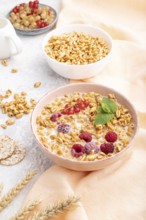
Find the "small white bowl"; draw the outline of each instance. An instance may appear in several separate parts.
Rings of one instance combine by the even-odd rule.
[[[34,110],[32,114],[31,122],[32,130],[37,141],[42,150],[46,153],[46,155],[56,163],[61,166],[70,169],[78,171],[89,171],[101,169],[106,167],[124,158],[131,149],[132,149],[133,145],[133,141],[136,135],[138,127],[138,120],[136,112],[132,104],[122,95],[116,91],[110,88],[101,85],[89,83],[78,83],[76,84],[72,84],[61,87],[47,94],[39,101]],[[39,136],[37,132],[37,126],[36,122],[37,116],[39,116],[46,105],[51,102],[57,97],[65,95],[66,94],[73,93],[75,92],[96,92],[106,96],[110,93],[114,93],[115,94],[118,101],[120,103],[125,106],[125,108],[129,109],[130,114],[132,115],[135,126],[133,133],[133,135],[129,144],[121,151],[115,154],[110,157],[100,160],[92,161],[80,161],[71,160],[67,158],[59,156],[46,148],[41,141]]]
[[[62,76],[66,78],[75,79],[84,79],[89,78],[95,76],[101,72],[101,71],[107,63],[111,54],[112,48],[112,40],[109,34],[103,30],[99,28],[90,25],[84,24],[73,24],[59,28],[56,29],[48,33],[44,39],[43,44],[43,51],[46,59],[50,67],[57,73]],[[52,36],[57,36],[61,35],[65,33],[69,33],[71,32],[75,32],[89,34],[93,36],[94,37],[100,37],[104,39],[107,43],[109,47],[110,51],[108,55],[99,61],[90,64],[82,65],[75,65],[63,63],[57,61],[48,56],[44,48],[48,41]]]

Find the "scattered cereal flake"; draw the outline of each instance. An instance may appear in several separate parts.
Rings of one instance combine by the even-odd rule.
[[[24,91],[20,94],[15,93],[13,96],[13,100],[7,101],[3,101],[4,98],[9,98],[11,96],[12,92],[11,90],[7,90],[5,96],[0,96],[0,101],[1,103],[0,107],[1,111],[3,114],[7,114],[10,117],[16,116],[14,117],[18,118],[22,117],[25,114],[29,114],[31,110],[35,107],[36,103],[37,102],[33,99],[30,100],[30,104],[26,97],[27,94]],[[15,123],[12,120],[7,122],[7,125],[11,125]]]
[[[17,73],[18,71],[18,69],[14,68],[12,70],[11,68],[11,73]]]
[[[1,62],[2,65],[4,66],[8,66],[8,61],[5,59],[4,58]]]
[[[5,124],[1,124],[0,126],[4,129],[8,128],[7,127],[7,125]]]
[[[37,88],[41,86],[41,82],[36,82],[35,84],[34,82],[34,87]]]
[[[28,94],[24,91],[22,91],[21,94],[22,96],[26,96]]]
[[[12,119],[8,119],[7,121],[6,119],[6,124],[9,126],[14,124],[16,122]]]

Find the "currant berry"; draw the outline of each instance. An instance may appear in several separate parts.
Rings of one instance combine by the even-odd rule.
[[[47,22],[44,22],[45,27],[49,25]]]
[[[81,103],[83,100],[80,98],[79,97],[76,101],[77,103]]]
[[[79,108],[75,106],[74,109],[74,113],[79,113],[80,112],[80,108]]]
[[[85,107],[88,107],[89,106],[89,102],[86,100],[84,100],[83,103]]]
[[[41,22],[42,21],[38,20],[36,22],[37,27],[40,27],[41,26]]]
[[[44,28],[45,26],[43,22],[42,23],[40,27],[40,28]]]
[[[33,8],[33,2],[31,0],[29,3],[29,7],[32,8]]]

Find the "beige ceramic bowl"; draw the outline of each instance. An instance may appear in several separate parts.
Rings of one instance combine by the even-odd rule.
[[[40,146],[48,156],[51,159],[56,163],[61,166],[65,167],[69,169],[80,171],[89,171],[101,169],[109,165],[110,164],[114,163],[125,156],[133,146],[133,141],[137,132],[138,123],[137,116],[136,112],[133,106],[124,96],[110,88],[96,84],[88,83],[80,83],[78,84],[72,84],[65,86],[59,88],[47,94],[39,101],[34,110],[32,114],[31,124],[34,135]],[[125,149],[118,153],[117,154],[105,159],[94,161],[75,161],[64,158],[57,155],[46,149],[41,142],[37,133],[37,129],[36,120],[37,116],[40,115],[42,110],[45,105],[53,101],[56,97],[61,96],[68,93],[72,93],[75,92],[96,92],[101,94],[105,96],[109,94],[109,93],[113,93],[116,95],[118,102],[124,105],[130,112],[133,117],[133,118],[135,125],[135,129],[131,141],[127,146]]]
[[[92,77],[98,75],[101,71],[106,65],[107,64],[111,54],[112,48],[112,40],[109,34],[105,31],[104,30],[97,27],[86,24],[72,24],[59,28],[57,28],[46,35],[43,42],[43,50],[46,60],[51,68],[57,73],[62,76],[66,78],[75,79],[84,79]],[[64,33],[69,33],[71,32],[84,33],[89,34],[95,37],[100,37],[104,39],[107,43],[109,47],[110,51],[108,55],[99,61],[90,64],[82,65],[73,65],[60,62],[57,61],[48,56],[44,49],[44,48],[48,41],[52,36],[58,36],[63,34]]]

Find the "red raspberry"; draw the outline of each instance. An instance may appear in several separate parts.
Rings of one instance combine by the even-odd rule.
[[[80,144],[74,144],[71,149],[71,152],[74,157],[78,157],[82,156],[85,152],[85,148]]]
[[[82,132],[79,136],[79,138],[85,140],[86,142],[90,142],[92,139],[92,137],[90,133],[88,132]]]
[[[117,139],[117,135],[114,131],[110,131],[105,135],[105,139],[109,142],[115,142]]]
[[[56,122],[58,118],[62,116],[62,114],[60,113],[53,113],[50,118],[51,121]]]
[[[113,153],[114,149],[114,147],[113,143],[105,143],[100,145],[100,150],[106,154],[111,153]]]
[[[68,133],[70,130],[70,125],[66,124],[59,124],[57,130],[59,132],[64,133]]]
[[[89,154],[93,149],[94,151],[94,153],[98,153],[99,151],[99,147],[94,143],[89,142],[91,143],[86,143],[84,147],[85,147],[86,151],[86,154]]]

